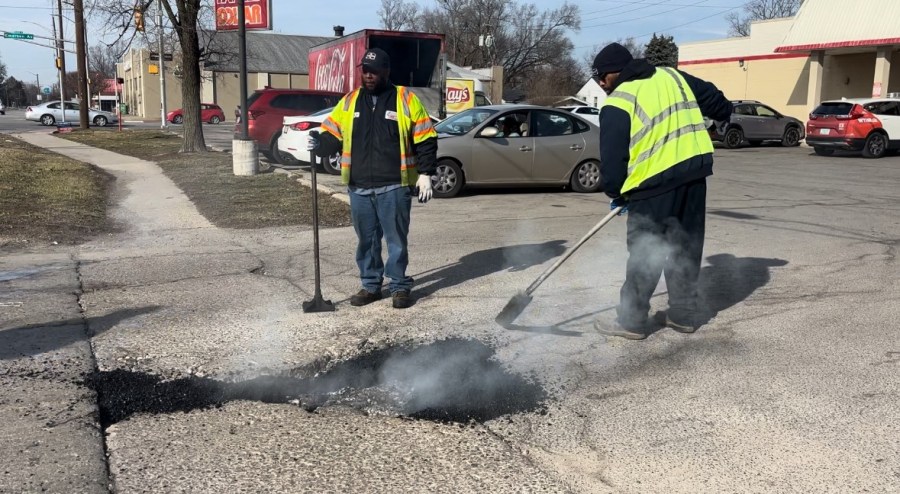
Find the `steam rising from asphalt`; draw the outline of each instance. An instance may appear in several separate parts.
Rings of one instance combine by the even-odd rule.
[[[228,383],[195,376],[169,381],[150,375],[120,370],[98,373],[90,383],[97,390],[103,426],[108,426],[137,413],[171,413],[215,406],[234,400],[251,400],[269,403],[295,403],[310,411],[329,406],[348,406],[370,414],[402,415],[423,419],[458,422],[487,421],[504,415],[540,409],[546,397],[544,390],[536,383],[502,368],[493,357],[495,349],[475,340],[449,339],[414,348],[402,347],[385,348],[335,365],[314,377],[302,379],[280,376],[267,376],[235,383]]]

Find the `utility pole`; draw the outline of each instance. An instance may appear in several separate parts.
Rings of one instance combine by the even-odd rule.
[[[166,116],[167,112],[166,107],[166,91],[165,68],[165,54],[164,31],[162,10],[163,12],[162,3],[165,0],[157,0],[157,15],[159,44],[159,69],[161,101],[161,129],[166,129],[167,125]]]
[[[73,0],[74,16],[76,36],[76,53],[78,80],[78,86],[77,91],[80,99],[79,112],[79,125],[81,129],[89,129],[89,105],[90,103],[87,88],[87,75],[86,58],[84,21],[83,0]]]
[[[59,36],[57,40],[57,51],[59,74],[60,97],[62,120],[64,122],[66,121],[65,102],[66,98],[65,93],[65,86],[64,82],[65,76],[65,53],[64,40],[63,17],[62,10],[63,8],[63,4],[62,0],[57,0],[58,8]],[[57,37],[55,33],[53,37]]]

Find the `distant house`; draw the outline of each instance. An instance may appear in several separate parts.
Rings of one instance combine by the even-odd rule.
[[[607,96],[605,92],[593,78],[590,78],[576,94],[578,98],[586,102],[586,105],[599,108],[603,103]]]
[[[121,96],[123,88],[122,84],[117,84],[116,79],[103,79],[103,88],[99,94],[92,95],[91,107],[99,107],[101,110],[115,112],[118,101],[117,98]]]
[[[287,35],[263,32],[247,32],[247,82],[249,95],[255,90],[267,87],[305,89],[309,87],[308,53],[311,47],[321,44],[335,38],[328,36],[313,36]],[[205,49],[208,55],[201,67],[202,82],[201,101],[219,104],[225,111],[226,118],[232,119],[240,98],[239,75],[238,36],[236,32],[204,32],[202,36],[210,40]],[[159,118],[160,86],[158,73],[151,73],[152,65],[159,65],[158,61],[150,61],[150,51],[146,48],[134,48],[125,53],[118,65],[118,77],[124,78],[122,101],[128,105],[130,114],[144,117]],[[175,46],[173,60],[165,63],[167,110],[182,107],[180,71],[180,50]],[[342,36],[343,32],[336,29],[335,36]]]
[[[588,104],[587,102],[579,98],[571,96],[569,96],[556,101],[550,106],[558,107],[567,106],[587,106]]]

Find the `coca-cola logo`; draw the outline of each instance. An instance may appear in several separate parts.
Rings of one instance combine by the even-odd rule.
[[[347,62],[347,54],[346,47],[339,47],[329,52],[321,53],[317,56],[316,64],[315,89],[322,90],[340,92],[346,91],[344,85],[349,72]]]
[[[448,103],[464,103],[470,101],[470,92],[467,87],[461,88],[457,88],[447,87],[447,99]]]

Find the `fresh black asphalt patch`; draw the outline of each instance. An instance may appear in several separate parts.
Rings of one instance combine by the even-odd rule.
[[[194,376],[167,381],[151,374],[122,370],[98,372],[89,382],[98,394],[101,424],[104,428],[137,414],[166,414],[215,407],[234,400],[297,404],[310,412],[322,407],[346,406],[371,414],[385,414],[439,422],[480,423],[507,415],[543,409],[547,394],[541,386],[532,380],[506,370],[493,358],[496,350],[477,340],[449,339],[415,347],[394,346],[376,350],[335,364],[311,377],[263,376],[242,382],[228,382]]]

